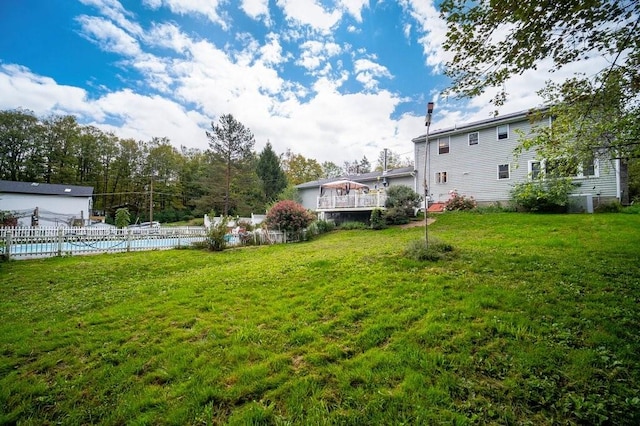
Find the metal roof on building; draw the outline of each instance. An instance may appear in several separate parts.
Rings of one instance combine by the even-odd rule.
[[[0,180],[0,193],[16,193],[40,195],[53,195],[75,197],[91,197],[93,194],[93,187],[87,186],[68,185],[60,184],[51,184],[32,182],[24,182]]]

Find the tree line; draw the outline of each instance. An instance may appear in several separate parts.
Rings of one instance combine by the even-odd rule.
[[[73,115],[54,115],[39,117],[27,109],[0,110],[0,179],[4,180],[90,186],[94,188],[93,209],[112,218],[117,209],[125,207],[131,212],[133,219],[148,220],[152,205],[154,220],[165,222],[190,219],[211,212],[227,215],[246,215],[265,212],[269,205],[279,199],[295,199],[295,185],[312,180],[371,172],[371,165],[367,159],[348,161],[341,167],[332,162],[322,163],[290,151],[277,155],[269,141],[261,152],[254,151],[255,138],[249,129],[229,114],[222,115],[206,134],[209,141],[209,149],[176,148],[167,137],[157,137],[144,141],[120,137],[91,125],[82,125]],[[396,153],[388,152],[388,169],[409,164],[408,160],[402,161]],[[376,168],[382,167],[380,158]]]

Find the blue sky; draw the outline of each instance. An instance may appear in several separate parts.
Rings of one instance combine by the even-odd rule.
[[[205,133],[221,114],[231,113],[254,133],[258,152],[269,140],[279,154],[289,149],[310,158],[342,164],[365,156],[373,163],[384,147],[404,157],[413,157],[412,138],[424,133],[425,102],[436,101],[432,130],[487,117],[496,109],[489,104],[490,92],[471,100],[444,99],[439,95],[448,83],[441,70],[450,54],[441,48],[447,28],[430,0],[60,0],[0,1],[0,109],[27,108],[42,116],[53,114],[75,114],[81,123],[95,125],[122,138],[149,140],[155,136],[169,138],[176,147],[209,148]],[[531,75],[518,76],[506,87],[512,96],[500,112],[509,113],[539,105],[540,101],[535,93],[550,76],[541,71]]]

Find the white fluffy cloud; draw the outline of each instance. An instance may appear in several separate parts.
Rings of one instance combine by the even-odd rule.
[[[393,77],[386,67],[367,59],[359,59],[354,62],[354,71],[356,74],[356,79],[362,83],[366,89],[371,90],[378,88],[378,79],[384,77],[389,78]]]
[[[143,0],[147,6],[156,9],[162,7],[166,7],[172,12],[179,15],[202,15],[212,22],[219,25],[224,29],[228,29],[228,18],[224,14],[219,12],[219,6],[226,0]]]
[[[342,16],[342,12],[336,9],[330,12],[324,9],[323,6],[314,0],[277,0],[277,5],[282,8],[286,16],[289,21],[300,25],[306,25],[322,33],[329,33],[332,28],[337,24]]]
[[[333,42],[327,42],[315,40],[310,40],[303,43],[300,47],[302,51],[300,57],[296,63],[309,71],[312,71],[318,69],[330,58],[337,55],[341,52],[341,47],[337,44]]]
[[[141,50],[137,40],[111,21],[103,18],[80,15],[77,19],[81,26],[82,30],[82,35],[89,40],[97,44],[102,50],[127,56],[134,56],[140,54]]]
[[[333,161],[338,164],[367,155],[371,161],[383,147],[408,156],[412,151],[411,139],[424,132],[422,111],[397,115],[398,107],[410,100],[384,87],[384,83],[396,81],[396,76],[364,47],[337,43],[331,32],[347,18],[352,30],[344,29],[351,35],[358,37],[361,29],[351,24],[362,19],[362,12],[371,2],[364,0],[336,0],[333,8],[323,7],[318,0],[279,0],[275,1],[290,24],[277,30],[269,27],[269,3],[265,0],[243,0],[236,7],[268,30],[262,37],[242,32],[233,32],[222,11],[223,0],[203,2],[192,0],[144,0],[148,8],[164,8],[176,14],[192,14],[230,30],[235,42],[221,45],[196,33],[188,32],[175,21],[151,22],[143,25],[116,0],[80,0],[96,9],[100,16],[82,15],[76,18],[82,35],[103,50],[118,55],[118,64],[141,77],[126,89],[104,89],[91,98],[85,89],[60,84],[53,79],[16,65],[0,64],[0,108],[7,109],[23,106],[41,115],[56,113],[78,115],[82,120],[125,137],[146,140],[156,136],[170,138],[175,145],[206,149],[207,142],[204,131],[223,114],[230,113],[250,128],[256,137],[258,151],[269,139],[278,153],[289,149],[320,161]],[[441,47],[446,29],[432,3],[416,0],[406,0],[400,3],[405,9],[407,22],[398,22],[398,29],[406,37],[418,37],[424,48],[425,76],[430,67],[440,67],[448,59]],[[436,101],[433,128],[440,128],[471,120],[487,118],[493,110],[488,102],[494,94],[488,93],[464,104],[441,98],[437,91],[424,95]],[[512,78],[506,87],[512,96],[501,112],[512,112],[540,104],[536,92],[550,76],[541,70]],[[288,78],[283,68],[294,69],[299,78]]]
[[[53,113],[74,114],[84,117],[93,117],[98,120],[104,119],[104,113],[88,100],[86,91],[80,88],[57,84],[52,78],[36,75],[26,68],[18,65],[0,65],[0,105],[0,109],[12,109],[18,107],[29,109],[40,115],[47,115]]]
[[[264,18],[265,22],[270,23],[269,14],[269,0],[241,0],[241,6],[242,10],[250,17],[254,19]]]
[[[138,94],[128,89],[110,93],[95,99],[88,98],[85,89],[57,84],[53,79],[36,75],[26,68],[13,65],[0,65],[0,91],[3,95],[0,99],[0,109],[11,109],[19,105],[31,110],[39,116],[45,116],[51,114],[72,114],[78,116],[81,121],[94,125],[107,131],[112,131],[120,137],[147,140],[157,136],[165,136],[182,145],[201,148],[206,146],[206,138],[203,130],[209,123],[206,117],[194,111],[188,111],[178,103],[159,96],[147,96]]]

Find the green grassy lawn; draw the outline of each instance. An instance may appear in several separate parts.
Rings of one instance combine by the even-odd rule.
[[[640,215],[583,215],[463,214],[440,215],[428,231],[456,248],[454,260],[423,264],[402,256],[409,241],[424,237],[423,227],[377,231],[337,231],[305,243],[229,250],[219,253],[177,250],[0,263],[0,424],[354,424],[640,424]]]

